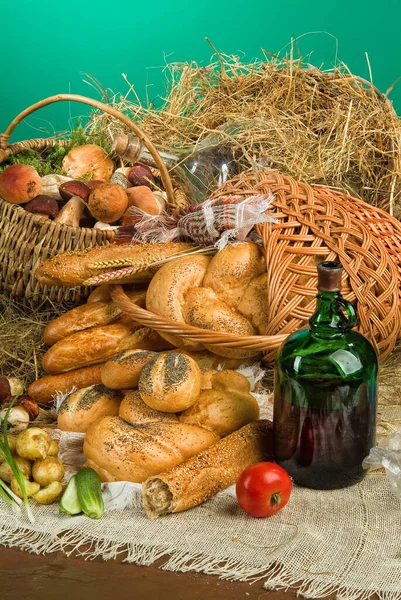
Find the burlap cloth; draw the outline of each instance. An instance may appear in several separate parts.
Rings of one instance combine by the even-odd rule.
[[[288,505],[275,516],[267,519],[255,519],[243,513],[238,506],[232,488],[220,494],[203,505],[187,512],[150,521],[142,511],[139,485],[131,508],[107,513],[98,522],[82,516],[70,517],[58,514],[57,506],[44,507],[34,506],[35,524],[30,524],[26,518],[12,515],[7,505],[0,503],[0,543],[36,553],[62,552],[91,558],[100,557],[106,560],[116,558],[146,566],[164,557],[163,569],[182,572],[191,571],[201,572],[232,580],[263,581],[267,589],[278,589],[297,585],[301,594],[313,599],[336,593],[338,599],[367,599],[375,593],[384,600],[401,600],[401,502],[391,491],[385,474],[369,474],[363,483],[347,489],[335,491],[315,491],[295,487]],[[386,409],[382,407],[379,422],[386,423]],[[401,421],[401,408],[391,419]],[[379,434],[387,429],[380,424]],[[264,415],[269,414],[269,408],[264,410]]]

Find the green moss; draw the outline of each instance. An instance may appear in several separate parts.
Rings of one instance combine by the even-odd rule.
[[[89,144],[96,144],[104,148],[108,154],[111,150],[111,145],[105,133],[101,131],[92,131],[88,134],[79,122],[76,128],[72,130],[68,138],[69,142],[67,146],[56,146],[52,148],[41,151],[27,150],[15,155],[11,155],[8,160],[0,165],[0,174],[8,166],[14,164],[28,164],[34,167],[40,176],[44,176],[50,174],[62,174],[62,162],[66,154],[74,147]]]

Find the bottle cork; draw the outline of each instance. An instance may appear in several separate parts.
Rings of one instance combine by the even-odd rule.
[[[337,292],[341,291],[341,283],[343,271],[343,265],[339,262],[329,261],[325,261],[327,262],[322,262],[317,265],[318,277],[318,282],[317,287],[319,291],[326,292]]]

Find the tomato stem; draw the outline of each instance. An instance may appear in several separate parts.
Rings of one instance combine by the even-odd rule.
[[[273,493],[271,497],[271,506],[276,506],[280,504],[281,498],[281,494],[279,493]]]

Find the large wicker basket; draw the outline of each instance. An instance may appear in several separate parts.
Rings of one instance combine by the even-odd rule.
[[[75,228],[62,224],[58,224],[43,217],[26,212],[22,207],[8,203],[0,198],[0,291],[6,292],[11,298],[28,299],[38,303],[46,300],[57,301],[67,301],[77,303],[88,295],[90,289],[82,287],[52,287],[41,284],[34,277],[35,270],[42,262],[50,257],[65,251],[83,249],[91,246],[109,244],[113,237],[113,232],[84,228]],[[171,181],[164,163],[150,140],[142,130],[125,115],[110,106],[86,97],[68,94],[61,94],[43,100],[31,106],[18,115],[11,123],[4,134],[0,135],[0,163],[4,162],[11,154],[16,154],[27,149],[41,150],[59,144],[63,145],[68,142],[64,140],[44,139],[31,140],[8,145],[8,141],[16,126],[26,117],[38,109],[53,103],[63,101],[81,102],[103,111],[117,118],[139,137],[152,155],[158,167],[170,204],[174,204],[174,193]]]
[[[269,325],[265,335],[244,337],[201,329],[166,319],[142,309],[131,302],[119,285],[112,293],[114,301],[135,320],[160,332],[170,333],[187,340],[202,342],[215,347],[233,347],[264,352],[267,363],[272,362],[282,341],[292,332],[305,325],[315,306],[316,282],[316,265],[319,260],[340,260],[344,266],[343,290],[345,298],[358,303],[359,330],[372,341],[380,359],[384,359],[392,350],[401,331],[400,289],[401,275],[401,224],[385,212],[338,191],[321,186],[310,186],[272,171],[247,172],[228,182],[214,194],[214,198],[246,196],[274,193],[273,212],[278,224],[264,224],[256,228],[263,241],[269,283],[268,314]]]

